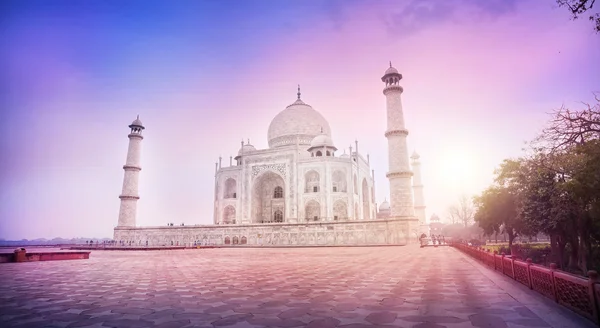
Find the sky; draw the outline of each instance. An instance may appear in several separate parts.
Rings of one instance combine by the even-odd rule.
[[[63,237],[110,237],[117,221],[130,124],[138,114],[146,127],[142,150],[137,225],[158,227],[169,223],[211,224],[213,215],[214,166],[220,155],[226,165],[230,155],[236,155],[243,138],[260,149],[267,148],[267,129],[273,117],[296,99],[297,85],[302,85],[302,99],[328,119],[336,147],[346,149],[358,139],[361,155],[369,154],[375,174],[377,203],[388,197],[387,167],[386,112],[381,77],[391,62],[402,74],[403,102],[410,151],[416,150],[421,157],[427,218],[435,213],[445,220],[448,206],[457,203],[460,195],[476,196],[492,182],[494,169],[505,159],[524,155],[525,142],[535,137],[549,117],[547,113],[563,105],[577,110],[600,89],[600,37],[587,19],[571,20],[568,12],[550,0],[510,0],[294,1],[259,0],[171,1],[1,1],[0,7],[0,238],[12,240]]]

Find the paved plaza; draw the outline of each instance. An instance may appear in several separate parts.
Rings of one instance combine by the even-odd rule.
[[[154,251],[93,251],[89,260],[18,263],[0,264],[0,326],[7,327],[306,327],[585,327],[593,325],[524,287],[484,267],[450,247],[422,248],[408,246],[400,247],[221,249]]]

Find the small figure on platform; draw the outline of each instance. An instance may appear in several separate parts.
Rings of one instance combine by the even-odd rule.
[[[432,244],[435,245],[436,241],[436,236],[433,234],[431,234],[431,236]]]

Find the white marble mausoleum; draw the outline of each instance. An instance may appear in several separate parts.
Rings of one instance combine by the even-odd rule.
[[[328,121],[316,110],[302,100],[299,87],[296,100],[276,115],[268,127],[268,149],[256,149],[249,141],[243,142],[235,158],[229,158],[229,165],[224,167],[221,157],[215,165],[215,184],[213,225],[146,227],[136,227],[136,207],[139,196],[137,190],[139,174],[141,170],[140,159],[142,132],[145,128],[138,117],[131,125],[130,142],[127,157],[118,224],[114,231],[114,239],[121,244],[140,246],[203,245],[307,246],[350,245],[402,245],[417,238],[425,224],[425,211],[418,157],[414,152],[410,169],[406,141],[408,131],[405,127],[401,100],[402,88],[399,84],[402,76],[391,64],[382,78],[387,105],[388,130],[384,132],[388,140],[389,159],[390,203],[383,201],[379,213],[376,206],[374,172],[370,167],[370,158],[359,153],[358,142],[344,150],[336,148]]]

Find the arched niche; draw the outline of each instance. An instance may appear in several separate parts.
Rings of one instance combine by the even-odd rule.
[[[307,221],[319,221],[321,217],[320,210],[320,205],[317,201],[313,200],[309,200],[305,205],[305,217]]]
[[[320,190],[320,176],[318,172],[314,170],[311,170],[305,173],[305,193],[319,192]]]
[[[346,175],[343,171],[339,170],[335,170],[332,175],[332,192],[347,192],[347,182]]]
[[[274,221],[274,212],[277,210],[281,210],[284,215],[285,203],[285,199],[282,191],[285,190],[285,183],[283,178],[278,174],[272,171],[265,171],[254,179],[252,188],[251,211],[252,222],[257,223],[265,223]],[[276,190],[281,190],[282,194],[282,198],[275,198]]]
[[[343,200],[338,200],[334,203],[333,208],[334,221],[335,220],[346,220],[348,216],[347,205]]]
[[[236,180],[232,178],[229,178],[225,180],[224,191],[224,198],[227,199],[231,198],[235,198],[237,197],[236,186],[237,188],[236,181]]]

